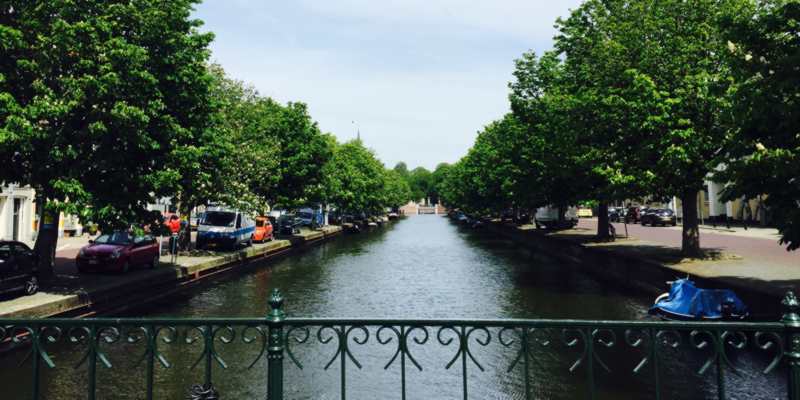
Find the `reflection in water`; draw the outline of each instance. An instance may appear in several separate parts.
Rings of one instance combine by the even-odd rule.
[[[294,317],[415,318],[532,318],[643,319],[650,300],[620,288],[606,286],[577,270],[485,232],[465,231],[438,216],[417,216],[366,234],[345,236],[228,280],[165,300],[139,311],[136,315],[155,317],[258,316],[266,314],[269,290],[280,287],[286,298],[285,310]],[[477,399],[524,398],[523,362],[508,371],[519,350],[518,332],[502,332],[497,328],[470,332],[469,347],[474,360],[459,352],[457,330],[430,327],[410,333],[409,350],[422,370],[406,359],[408,399],[447,399],[463,397],[463,369],[465,364],[469,397]],[[343,364],[337,353],[336,332],[312,326],[308,332],[297,330],[292,333],[292,348],[303,369],[285,360],[286,399],[336,399],[340,396],[342,364],[345,368],[348,399],[400,399],[400,360],[389,364],[397,348],[397,332],[377,327],[351,331],[347,345],[361,368],[348,357]],[[586,398],[587,359],[581,359],[582,343],[569,344],[582,333],[543,329],[535,332],[528,374],[533,398],[558,399]],[[606,342],[615,342],[610,348],[599,348],[592,360],[599,398],[654,398],[652,362],[637,375],[631,372],[647,351],[628,347],[624,332],[600,332]],[[223,330],[218,334],[235,340],[228,344],[218,341],[217,348],[228,369],[214,364],[214,382],[226,399],[265,398],[266,361],[262,358],[250,369],[246,369],[259,353],[258,343],[243,343],[240,329],[233,338]],[[716,398],[716,376],[713,368],[700,377],[694,374],[710,356],[709,352],[687,352],[688,336],[682,335],[683,348],[662,351],[661,398]],[[144,349],[143,343],[121,344],[101,345],[115,364],[110,370],[99,366],[98,399],[141,399],[144,386],[144,365],[137,364]],[[159,346],[172,368],[157,367],[157,399],[185,399],[187,387],[203,380],[203,362],[194,369],[188,368],[202,355],[199,343],[187,344],[183,332],[176,342]],[[769,363],[768,355],[743,355],[734,361],[744,372],[726,375],[726,383],[744,398],[776,398],[784,387],[781,370],[764,377],[758,371]],[[44,373],[45,399],[85,398],[86,368],[70,369],[82,355],[75,346],[63,345],[53,349],[59,368]],[[25,354],[15,353],[1,362],[0,383],[12,390],[11,398],[24,398],[30,386],[8,382],[29,382],[30,368],[13,368]],[[581,358],[573,373],[567,371]],[[332,359],[329,370],[322,368]]]

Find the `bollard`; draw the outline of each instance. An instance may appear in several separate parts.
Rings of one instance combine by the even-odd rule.
[[[284,347],[283,322],[285,319],[285,315],[282,309],[283,301],[283,297],[278,289],[273,289],[269,301],[271,310],[267,317],[269,327],[268,350],[268,384],[267,391],[268,393],[267,400],[283,400],[283,356]]]
[[[788,362],[788,388],[790,400],[800,400],[800,303],[793,292],[789,290],[786,294],[782,303],[786,309],[781,322],[784,324],[786,335],[786,345],[787,351],[786,355]]]

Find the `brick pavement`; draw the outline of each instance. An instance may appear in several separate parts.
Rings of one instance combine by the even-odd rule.
[[[779,237],[768,233],[739,232],[735,230],[720,232],[709,229],[701,229],[700,243],[703,249],[722,252],[722,257],[716,260],[676,260],[670,263],[666,263],[668,267],[696,276],[708,278],[724,278],[753,283],[763,291],[770,291],[779,294],[788,289],[798,290],[800,286],[800,251],[789,252],[778,242]],[[602,244],[610,246],[657,247],[671,250],[679,250],[681,245],[681,227],[654,227],[629,224],[627,228],[630,239],[620,240],[612,244]],[[582,219],[575,230],[567,232],[589,235],[596,233],[597,219]],[[618,237],[625,234],[624,224],[614,223]]]

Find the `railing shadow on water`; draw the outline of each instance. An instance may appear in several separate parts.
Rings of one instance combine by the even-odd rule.
[[[559,320],[432,320],[291,318],[284,315],[282,295],[275,289],[270,298],[271,311],[262,318],[116,319],[0,319],[0,341],[6,350],[0,371],[0,381],[12,399],[110,398],[115,399],[277,399],[414,398],[459,399],[516,398],[523,399],[546,398],[585,399],[644,398],[664,399],[683,398],[779,398],[800,400],[800,306],[794,294],[788,292],[783,302],[786,310],[782,320],[774,323]]]

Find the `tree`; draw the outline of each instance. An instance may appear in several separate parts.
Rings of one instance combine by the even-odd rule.
[[[423,167],[418,167],[409,172],[408,179],[409,185],[411,189],[413,198],[415,201],[424,200],[428,197],[431,192],[431,172]]]
[[[40,228],[35,248],[40,255],[44,277],[51,275],[56,242],[57,211],[67,211],[97,222],[104,228],[125,227],[132,223],[152,220],[145,207],[164,180],[164,170],[176,146],[189,142],[205,129],[209,115],[207,60],[209,43],[214,36],[198,32],[199,21],[189,19],[195,0],[179,0],[167,2],[136,1],[112,2],[95,0],[34,2],[15,0],[0,3],[0,46],[3,50],[0,66],[0,155],[9,167],[0,169],[0,181],[34,186],[39,196]]]
[[[260,104],[264,117],[263,124],[264,134],[277,140],[279,152],[278,158],[280,161],[277,169],[279,176],[275,188],[269,193],[263,193],[272,205],[278,204],[288,207],[301,205],[309,200],[314,187],[323,182],[322,169],[331,156],[327,140],[316,124],[311,118],[305,104],[297,102],[283,106],[270,99],[264,99]]]
[[[602,239],[609,237],[608,204],[613,200],[619,201],[646,194],[652,183],[652,175],[643,174],[637,167],[643,163],[635,157],[642,156],[638,150],[639,111],[640,105],[636,96],[630,96],[628,92],[632,84],[632,77],[628,70],[636,66],[638,61],[637,51],[620,43],[618,38],[620,26],[642,11],[634,3],[623,1],[587,1],[566,20],[558,20],[557,25],[559,32],[555,39],[555,47],[564,60],[564,65],[559,86],[562,95],[571,97],[571,109],[565,111],[564,115],[569,115],[569,130],[580,133],[579,147],[581,155],[575,159],[584,166],[587,176],[584,188],[585,198],[599,201],[597,236]]]
[[[513,153],[517,160],[518,168],[524,173],[520,176],[516,204],[529,209],[545,205],[554,205],[562,210],[586,197],[590,190],[589,167],[586,161],[587,148],[582,131],[576,128],[572,119],[577,117],[578,101],[564,88],[564,65],[555,52],[549,52],[538,59],[534,53],[526,53],[516,62],[515,79],[510,85],[511,93],[509,97],[513,114],[526,127],[516,138],[508,138],[515,147]],[[558,216],[564,217],[561,211]]]
[[[406,180],[395,170],[386,169],[383,176],[384,180],[383,188],[384,198],[383,202],[384,206],[391,208],[395,208],[406,204],[411,198],[411,190]]]
[[[409,175],[409,171],[406,163],[401,161],[397,163],[393,169],[396,172],[404,179],[408,179]]]
[[[727,168],[717,174],[717,179],[728,184],[724,192],[724,199],[753,198],[766,194],[766,203],[782,236],[780,241],[790,250],[800,249],[800,144],[800,75],[797,70],[800,53],[800,37],[797,30],[800,25],[800,3],[795,1],[768,0],[759,2],[756,9],[729,13],[723,23],[725,37],[728,41],[729,55],[737,85],[734,96],[735,111],[732,115],[738,128],[730,135],[722,158]]]
[[[730,112],[729,92],[732,76],[723,50],[726,46],[720,31],[720,18],[743,9],[749,0],[665,0],[609,1],[589,0],[574,12],[571,18],[578,25],[589,24],[603,33],[596,38],[612,43],[615,50],[628,65],[628,84],[650,82],[640,86],[646,93],[631,92],[636,86],[628,86],[625,93],[658,101],[654,114],[640,116],[643,124],[637,128],[626,127],[620,133],[631,138],[625,142],[636,142],[640,151],[628,157],[625,162],[640,172],[642,177],[658,177],[658,184],[650,187],[651,194],[657,197],[679,196],[682,202],[683,226],[682,249],[684,254],[694,256],[700,252],[697,206],[697,192],[702,189],[706,177],[717,167],[722,144],[731,128],[725,119]]]
[[[332,156],[324,168],[326,195],[328,202],[335,205],[341,210],[347,212],[360,212],[375,213],[382,212],[387,205],[387,196],[385,192],[386,177],[385,168],[372,152],[366,148],[360,140],[356,139],[337,146],[333,149]]]

